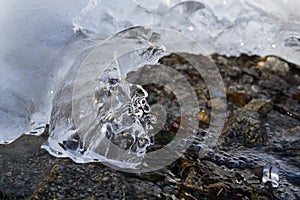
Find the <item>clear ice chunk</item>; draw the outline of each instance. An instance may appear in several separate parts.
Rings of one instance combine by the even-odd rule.
[[[78,0],[71,4],[57,0],[44,2],[42,3],[36,0],[32,0],[25,3],[17,0],[11,1],[2,1],[0,9],[0,24],[1,28],[0,33],[0,123],[0,144],[11,143],[23,134],[30,134],[37,135],[41,134],[44,130],[45,125],[49,123],[50,119],[52,92],[54,87],[56,69],[63,61],[59,59],[61,54],[62,49],[66,47],[67,43],[74,34],[72,30],[72,23],[73,15],[85,5]]]
[[[74,18],[74,29],[79,30],[89,35],[97,35],[104,38],[131,26],[150,26],[169,28],[176,30],[196,40],[205,49],[207,54],[218,52],[227,55],[238,55],[242,53],[251,54],[255,54],[263,56],[268,55],[276,55],[300,65],[299,54],[297,50],[297,39],[299,39],[300,28],[299,27],[300,16],[295,9],[300,7],[299,2],[290,0],[282,1],[272,1],[268,0],[263,3],[260,1],[227,0],[221,1],[214,0],[188,1],[178,0],[174,1],[162,0],[157,1],[129,0],[122,1],[122,6],[116,8],[118,0],[110,1],[105,1],[93,0],[85,7],[79,15]]]
[[[300,65],[300,29],[299,1],[287,0],[246,1],[242,0],[204,0],[200,1],[166,0],[147,1],[143,0],[113,0],[109,1],[91,0],[75,0],[71,3],[58,0],[46,1],[42,3],[38,0],[30,0],[25,3],[18,0],[12,0],[1,3],[0,26],[0,77],[0,144],[12,142],[25,132],[29,134],[41,134],[46,123],[50,123],[51,136],[44,147],[55,156],[70,157],[77,162],[90,162],[96,159],[109,162],[116,162],[109,159],[108,145],[115,145],[124,149],[124,153],[138,154],[137,160],[121,162],[120,166],[132,167],[139,162],[146,148],[151,142],[149,131],[156,123],[155,117],[151,116],[151,108],[146,102],[147,93],[138,85],[126,82],[125,75],[146,64],[154,64],[163,54],[163,50],[155,52],[151,49],[139,51],[122,56],[107,69],[104,74],[98,74],[97,84],[87,90],[79,87],[81,93],[74,94],[74,84],[79,68],[85,57],[95,46],[120,31],[135,26],[141,26],[169,28],[195,40],[205,51],[200,53],[218,53],[228,55],[250,54],[265,55],[276,55],[296,64]],[[88,72],[78,80],[84,85],[97,80]],[[76,105],[78,118],[73,118],[72,101],[83,103]],[[86,98],[86,93],[92,91],[90,98],[94,101],[86,104],[82,99]],[[153,34],[152,41],[141,41],[149,45],[161,36]],[[102,54],[114,54],[108,46]],[[186,42],[170,41],[163,42],[182,45]],[[114,59],[103,57],[102,64]],[[96,117],[90,115],[95,109],[99,110]],[[99,146],[106,137],[110,142]],[[269,181],[268,174],[267,168],[265,181]],[[138,48],[142,46],[137,42],[134,47]],[[120,68],[116,68],[116,63],[120,63]],[[87,124],[84,120],[92,122]],[[134,36],[129,35],[127,39]]]
[[[116,54],[113,60],[105,59],[112,52],[107,52],[106,48],[102,49],[106,52],[94,53],[93,46],[87,46],[86,52],[80,53],[76,56],[82,59],[77,59],[68,71],[64,71],[60,74],[63,78],[59,85],[53,100],[53,107],[51,115],[50,132],[50,136],[47,143],[42,146],[49,151],[52,155],[59,157],[69,157],[75,161],[80,163],[100,161],[111,164],[120,168],[135,168],[140,165],[147,148],[153,141],[151,133],[157,121],[155,116],[151,114],[151,108],[146,99],[148,94],[141,85],[131,83],[126,80],[127,74],[135,71],[147,64],[155,64],[162,57],[169,54],[163,48],[157,47],[142,48],[125,54]],[[145,39],[133,34],[130,37],[137,41],[137,46],[143,43],[148,44]],[[127,32],[121,32],[114,37],[117,42],[129,36]],[[85,58],[89,52],[93,52],[89,57],[91,60]],[[92,57],[101,54],[101,57]],[[106,47],[107,43],[103,43],[104,47]],[[117,45],[113,43],[110,45]]]
[[[272,186],[272,187],[277,188],[279,185],[279,175],[280,171],[278,167],[275,165],[269,164],[265,166],[263,170],[263,174],[262,181],[263,183],[267,183],[270,182]]]
[[[121,170],[127,170],[140,169],[147,170],[164,167],[179,156],[184,149],[190,142],[192,135],[183,129],[179,130],[189,139],[180,137],[176,138],[157,155],[151,152],[146,154],[147,149],[153,142],[153,136],[157,132],[157,128],[163,126],[164,122],[157,123],[157,115],[163,115],[158,118],[163,119],[164,112],[160,111],[153,115],[152,106],[147,101],[148,94],[143,88],[143,84],[154,84],[164,85],[174,92],[181,106],[180,112],[194,116],[193,113],[197,113],[197,98],[189,84],[184,77],[168,67],[157,65],[159,60],[180,48],[181,52],[200,52],[193,41],[179,35],[175,32],[163,29],[151,29],[143,27],[137,27],[120,32],[108,40],[99,43],[95,42],[95,46],[87,47],[85,52],[77,54],[73,64],[67,71],[63,70],[60,75],[61,81],[54,96],[50,127],[50,135],[46,143],[42,146],[51,154],[57,157],[68,157],[78,163],[95,162],[102,162],[114,168]],[[197,117],[189,118],[185,125],[195,130],[197,126]],[[214,66],[206,63],[209,59],[199,62],[194,61],[194,66],[201,64],[207,69]],[[141,73],[152,75],[139,79]],[[167,38],[174,38],[179,43],[175,43]],[[141,69],[152,69],[146,73]],[[178,150],[178,152],[172,154],[168,152]],[[161,155],[165,159],[156,159]],[[140,167],[145,164],[150,167]],[[182,93],[184,87],[187,92]],[[178,77],[174,83],[174,77]]]

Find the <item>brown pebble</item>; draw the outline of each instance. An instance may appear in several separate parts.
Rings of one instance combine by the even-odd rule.
[[[210,117],[208,113],[203,108],[199,113],[198,118],[199,122],[209,124],[210,122]]]
[[[250,98],[248,95],[242,92],[237,92],[227,91],[227,95],[228,101],[229,101],[240,106],[246,105],[249,102]]]

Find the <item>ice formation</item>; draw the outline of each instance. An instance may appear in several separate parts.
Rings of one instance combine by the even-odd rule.
[[[31,132],[31,134],[38,134],[43,131],[43,127],[49,122],[49,115],[51,111],[51,103],[54,91],[55,74],[56,66],[61,65],[62,62],[68,62],[60,59],[61,51],[71,39],[73,34],[72,27],[72,22],[73,18],[71,13],[77,13],[84,4],[77,1],[77,5],[66,5],[57,1],[51,1],[42,3],[38,1],[29,1],[25,3],[22,1],[1,1],[1,9],[0,22],[1,26],[0,35],[0,42],[1,46],[0,53],[0,118],[0,143],[10,143],[25,132]]]
[[[225,0],[221,1],[215,0],[190,1],[176,0],[172,1],[168,0],[150,1],[141,0],[123,1],[122,6],[118,6],[118,0],[106,1],[101,1],[91,0],[87,7],[83,9],[81,14],[74,18],[74,30],[81,30],[89,35],[99,34],[104,38],[114,33],[136,25],[149,26],[160,26],[177,30],[194,39],[207,50],[207,54],[215,52],[228,55],[237,55],[241,53],[262,55],[260,56],[274,54],[293,62],[299,64],[299,48],[300,28],[299,24],[300,16],[297,10],[300,6],[300,1],[287,0],[283,1],[277,0],[273,1],[269,0],[262,2],[258,0],[251,1],[243,0]]]
[[[274,188],[275,186],[275,188],[279,186],[279,169],[278,167],[274,165],[269,164],[265,166],[263,170],[263,175],[262,182],[265,183],[269,182],[271,183]]]
[[[262,55],[277,55],[299,65],[300,61],[300,15],[297,11],[300,6],[299,1],[287,0],[248,1],[244,0],[204,0],[200,1],[162,0],[155,1],[137,0],[118,0],[102,1],[98,0],[82,1],[78,0],[66,1],[55,0],[42,2],[34,0],[24,2],[19,0],[6,1],[1,0],[1,7],[0,22],[1,26],[0,35],[0,144],[12,142],[24,133],[31,134],[40,134],[46,124],[50,124],[52,129],[59,133],[51,136],[45,148],[57,156],[61,156],[59,152],[53,153],[53,149],[66,149],[62,156],[67,156],[80,160],[79,152],[86,151],[81,143],[80,138],[75,132],[72,137],[64,133],[72,131],[69,126],[73,123],[71,111],[65,108],[73,97],[70,87],[77,75],[76,71],[92,49],[103,41],[119,32],[135,26],[156,27],[167,28],[178,32],[194,40],[204,49],[203,54],[209,54],[215,52],[228,55],[237,55],[241,53]],[[106,120],[102,123],[108,123],[105,128],[116,129],[111,132],[125,132],[119,123],[129,123],[129,127],[135,128],[144,141],[151,142],[145,132],[150,126],[151,116],[148,111],[145,91],[137,85],[132,85],[122,82],[120,75],[113,81],[117,71],[109,73],[113,76],[102,81],[102,89],[106,89],[124,104],[120,105],[118,113],[123,113],[131,105],[133,110],[137,109],[135,114],[124,114],[111,118],[115,127],[110,127],[108,114],[111,106],[117,106],[112,103],[105,102],[104,97],[102,104],[104,111],[97,116]],[[91,148],[95,148],[102,141],[94,140],[90,134],[86,140]],[[155,55],[152,60],[147,60],[153,65],[161,55]],[[91,127],[83,123],[80,128],[91,131]],[[147,145],[142,148],[135,147],[136,152],[143,153]],[[90,155],[90,159],[102,159],[94,155]],[[138,106],[131,98],[143,103]],[[136,96],[137,90],[142,91],[141,96]],[[140,119],[144,117],[148,119],[149,123]],[[57,135],[61,136],[58,143]],[[92,160],[81,160],[83,162]]]

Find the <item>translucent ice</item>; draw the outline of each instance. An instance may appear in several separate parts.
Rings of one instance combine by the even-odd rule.
[[[262,181],[264,183],[270,182],[271,183],[274,188],[275,186],[275,188],[279,186],[279,168],[275,165],[269,164],[265,166],[263,170],[263,174]]]
[[[1,28],[0,33],[0,101],[0,143],[10,143],[25,132],[29,131],[33,134],[38,134],[42,132],[46,123],[49,123],[50,104],[55,80],[55,66],[60,64],[63,60],[58,59],[61,51],[69,40],[73,34],[72,29],[72,13],[76,13],[85,5],[78,1],[74,4],[66,6],[65,3],[58,3],[61,1],[49,1],[41,3],[40,1],[31,1],[25,2],[17,0],[13,1],[0,1],[1,5],[0,24]]]
[[[171,1],[165,0],[155,1],[131,0],[123,1],[122,6],[116,7],[118,1],[102,1],[92,0],[74,20],[74,24],[75,30],[80,30],[89,35],[94,34],[99,34],[103,37],[109,36],[116,32],[132,26],[142,25],[145,26],[159,26],[174,29],[179,31],[194,39],[207,50],[207,54],[215,52],[230,55],[237,55],[241,53],[263,55],[277,55],[293,62],[299,64],[299,51],[294,49],[299,49],[300,28],[299,24],[300,16],[296,10],[300,5],[299,1],[288,0],[282,1],[278,0],[274,1],[269,0],[262,3],[261,1],[227,0],[222,1],[216,0],[188,1],[183,1],[177,0]]]
[[[146,99],[148,95],[146,91],[140,85],[128,83],[125,79],[127,73],[146,64],[154,63],[165,54],[162,50],[150,51],[146,50],[139,50],[119,57],[112,62],[104,59],[105,57],[109,57],[110,52],[102,52],[101,57],[98,51],[91,55],[99,55],[99,57],[86,61],[79,60],[66,72],[61,74],[63,78],[58,89],[55,94],[50,126],[50,136],[47,142],[43,147],[55,156],[72,158],[75,162],[90,162],[99,161],[111,163],[124,168],[133,168],[140,163],[140,159],[145,153],[148,146],[152,143],[149,132],[152,130],[156,122],[156,117],[151,114],[151,108]],[[123,155],[117,155],[121,158],[115,159],[116,153],[121,153],[119,148],[123,149]],[[104,58],[102,65],[99,65],[98,59]],[[132,160],[132,154],[136,154],[136,160]],[[87,52],[90,52],[91,48],[87,48]],[[75,74],[78,70],[80,75]],[[79,58],[84,56],[78,55]]]
[[[168,68],[155,72],[148,71],[147,75],[142,80],[138,79],[141,68],[160,68],[155,64],[164,56],[170,55],[176,49],[182,52],[198,52],[194,42],[179,35],[174,31],[136,27],[120,32],[104,42],[89,45],[88,40],[82,40],[81,46],[87,45],[86,51],[76,55],[77,59],[67,71],[58,72],[62,78],[54,95],[50,126],[50,136],[47,143],[42,146],[51,154],[58,157],[69,157],[78,163],[100,161],[123,170],[128,168],[133,169],[142,166],[147,147],[153,143],[153,136],[157,129],[156,116],[151,113],[152,108],[146,99],[148,95],[141,85],[148,83],[162,84],[176,94],[176,97],[180,103],[182,113],[188,114],[193,111],[197,113],[197,98],[192,88],[187,85],[186,80],[177,74],[176,83],[174,80],[176,73]],[[174,142],[169,146],[175,147],[179,150],[184,149],[188,141],[181,140],[182,144]],[[170,148],[166,148],[160,155],[169,162],[176,154],[168,157],[164,156]],[[195,128],[197,117],[185,123],[191,128]],[[153,162],[159,156],[153,154],[147,157]],[[174,43],[170,38],[184,43]],[[185,137],[190,137],[190,133],[184,133]],[[184,87],[187,94],[181,93]],[[203,65],[209,70],[209,65]],[[161,109],[159,116],[163,114]]]

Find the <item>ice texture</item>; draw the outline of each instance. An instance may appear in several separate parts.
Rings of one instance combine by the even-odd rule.
[[[280,171],[278,167],[275,165],[269,164],[265,166],[264,165],[263,173],[262,182],[265,183],[266,183],[270,182],[272,186],[276,188],[277,187],[279,186],[279,171]]]
[[[158,77],[155,83],[163,84],[174,92],[181,106],[182,113],[187,114],[192,111],[197,113],[197,97],[184,80],[177,78],[176,83],[172,85],[175,74],[171,69],[164,71],[160,70],[154,71],[150,79],[136,80],[139,76],[139,69],[146,67],[158,68],[157,62],[164,56],[170,55],[174,50],[179,49],[184,52],[200,52],[193,48],[194,41],[186,40],[178,36],[177,32],[169,32],[169,30],[153,29],[141,27],[136,27],[118,33],[109,39],[102,42],[93,44],[88,39],[73,43],[77,46],[86,46],[86,51],[78,54],[68,71],[61,71],[59,74],[62,78],[54,97],[50,126],[50,135],[48,140],[42,147],[54,156],[61,157],[68,157],[78,163],[93,162],[102,162],[121,170],[134,169],[140,169],[143,162],[147,147],[153,144],[153,136],[160,126],[156,119],[163,114],[163,108],[156,116],[151,112],[152,108],[146,99],[148,95],[141,85],[154,82],[153,77]],[[173,147],[177,145],[178,150],[183,150],[186,144],[178,144],[174,142],[169,146]],[[197,116],[187,124],[195,130]],[[184,42],[180,47],[169,38]],[[188,96],[180,93],[181,87],[186,88]],[[147,160],[157,159],[157,155],[153,154]],[[165,155],[169,151],[165,150],[159,156]],[[185,132],[185,136],[189,137],[191,135]],[[169,161],[173,156],[171,156],[165,160]],[[145,170],[152,170],[146,166]],[[211,66],[205,65],[206,69]],[[91,41],[98,41],[98,38]],[[188,140],[183,143],[190,143]]]
[[[94,47],[121,31],[135,26],[160,27],[171,29],[191,38],[205,50],[200,53],[209,54],[215,52],[228,55],[238,55],[242,53],[262,55],[276,55],[296,64],[300,65],[300,15],[297,11],[300,7],[300,2],[292,0],[268,0],[264,1],[224,0],[183,1],[179,0],[114,0],[106,1],[94,0],[84,1],[78,0],[66,1],[54,0],[41,2],[37,0],[24,1],[18,0],[5,1],[1,0],[0,35],[0,144],[12,142],[24,133],[31,134],[41,134],[46,124],[50,124],[51,135],[45,148],[54,155],[68,156],[79,162],[89,162],[94,159],[102,159],[93,154],[81,156],[85,152],[94,152],[99,140],[93,140],[90,133],[84,142],[79,133],[72,129],[73,122],[71,106],[72,98],[79,98],[82,96],[73,96],[73,84],[81,64]],[[143,100],[147,95],[140,86],[119,81],[124,79],[123,74],[136,70],[135,67],[144,64],[154,64],[161,55],[153,55],[147,58],[140,56],[140,60],[132,65],[128,65],[131,61],[110,59],[112,70],[117,62],[126,63],[127,68],[121,68],[114,86],[104,85],[114,79],[109,78],[100,82],[101,90],[105,90],[115,93],[114,99],[125,97],[116,103],[122,102],[119,108],[118,116],[108,123],[105,119],[102,133],[112,124],[118,124],[118,121],[126,120],[133,127],[149,142],[146,125],[139,122],[135,117],[140,118],[149,114],[139,106],[136,115],[126,113],[124,107],[134,107],[135,102],[130,99],[135,98],[147,105]],[[107,102],[102,102],[104,111],[99,113],[98,118],[109,119],[107,113],[111,108]],[[78,125],[84,131],[89,132],[98,127],[83,123]],[[131,148],[134,153],[141,153],[148,144],[141,149]],[[114,133],[125,132],[119,124]],[[138,97],[133,97],[138,87],[142,94]],[[82,81],[90,81],[92,77],[86,77]],[[110,76],[116,76],[116,71],[112,71]],[[108,49],[105,53],[115,54]]]
[[[50,125],[50,136],[47,142],[43,147],[48,150],[50,154],[60,157],[69,157],[79,163],[100,161],[109,163],[124,168],[134,168],[139,165],[147,147],[152,143],[150,136],[150,132],[156,124],[156,117],[151,114],[151,108],[146,99],[148,94],[141,85],[130,83],[126,81],[126,74],[147,64],[154,64],[163,56],[169,54],[160,49],[142,49],[122,55],[116,56],[112,60],[108,59],[111,55],[111,52],[105,50],[110,48],[116,43],[104,43],[104,48],[94,48],[96,44],[88,42],[90,40],[82,40],[78,44],[75,42],[76,47],[81,46],[86,46],[86,50],[82,52],[78,51],[77,59],[72,64],[68,71],[62,71],[59,73],[62,78],[58,88],[54,96]],[[115,35],[116,41],[121,41],[127,36],[126,33]],[[85,60],[86,54],[89,54],[88,59]],[[114,157],[121,152],[123,155],[117,155],[119,158]],[[67,56],[74,57],[73,53]]]
[[[25,132],[32,134],[40,134],[44,129],[45,124],[49,123],[53,90],[55,86],[52,84],[56,81],[55,66],[59,66],[62,61],[60,58],[60,53],[70,39],[74,34],[72,30],[72,23],[73,17],[71,13],[78,13],[84,5],[79,1],[74,1],[75,5],[70,5],[57,0],[44,2],[34,1],[23,2],[18,0],[12,1],[0,1],[1,5],[0,24],[1,24],[0,37],[0,106],[0,143],[10,143]]]
[[[74,20],[74,30],[80,30],[88,35],[99,34],[104,38],[124,29],[133,26],[157,26],[177,30],[194,39],[207,50],[207,54],[215,52],[227,55],[238,55],[242,53],[259,55],[263,56],[268,55],[277,55],[299,65],[299,50],[300,28],[299,23],[300,19],[300,15],[297,11],[300,7],[300,1],[287,0],[283,1],[277,0],[273,1],[269,0],[262,2],[258,0],[251,1],[241,0],[220,0],[184,1],[176,0],[172,1],[166,0],[153,1],[135,0],[122,1],[122,6],[115,6],[120,4],[118,0],[104,1],[91,0],[88,5],[82,11]]]

